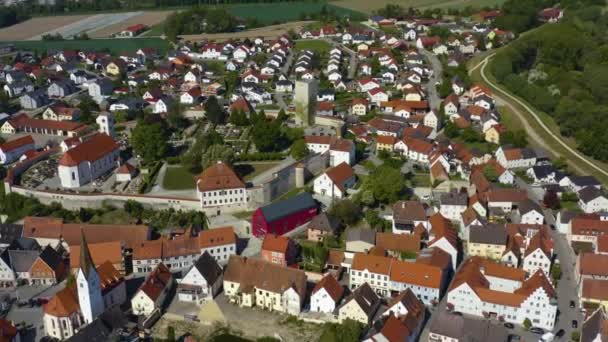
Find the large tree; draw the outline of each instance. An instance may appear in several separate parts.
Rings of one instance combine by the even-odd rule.
[[[392,203],[398,200],[402,195],[405,189],[405,181],[403,176],[399,170],[388,166],[382,165],[372,172],[365,181],[363,185],[363,190],[372,192],[375,199],[382,203]]]
[[[151,162],[156,161],[164,157],[168,151],[167,136],[166,132],[160,123],[147,124],[142,120],[140,120],[132,132],[131,143],[135,152],[143,158],[145,162]]]
[[[202,168],[205,169],[217,162],[221,161],[227,164],[232,164],[234,160],[234,150],[229,146],[216,144],[209,147],[202,155]]]
[[[205,111],[206,116],[209,121],[215,124],[219,124],[224,123],[226,115],[224,109],[220,105],[216,97],[211,95],[207,100],[204,105]]]

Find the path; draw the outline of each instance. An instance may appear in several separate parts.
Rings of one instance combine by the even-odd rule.
[[[265,171],[254,177],[248,182],[252,183],[255,187],[255,185],[260,185],[273,178],[273,173],[274,173],[282,169],[295,162],[295,160],[290,156],[287,157],[287,158],[282,161],[276,166],[270,169]]]
[[[608,178],[608,172],[587,159],[584,155],[574,149],[564,142],[559,136],[552,132],[549,128],[536,113],[536,112],[525,103],[514,96],[504,91],[496,84],[489,80],[485,73],[485,70],[489,60],[495,54],[491,54],[469,70],[469,75],[481,66],[480,74],[484,82],[491,86],[495,93],[495,99],[502,101],[523,123],[527,134],[542,147],[550,152],[554,155],[563,156],[563,155],[550,146],[533,128],[524,115],[518,108],[513,105],[511,101],[515,102],[526,110],[534,119],[546,133],[581,162],[592,168]],[[575,163],[569,163],[578,173],[584,175],[589,173]]]
[[[154,186],[152,188],[146,195],[167,196],[185,198],[189,198],[196,199],[197,197],[195,188],[184,190],[168,190],[163,187],[163,183],[168,165],[165,162],[161,167],[156,177]]]

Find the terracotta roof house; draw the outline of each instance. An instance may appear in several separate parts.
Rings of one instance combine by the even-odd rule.
[[[481,258],[475,257],[467,260],[457,272],[448,291],[448,306],[453,310],[480,317],[487,316],[491,317],[495,316],[515,324],[522,324],[526,318],[534,321],[536,326],[545,329],[552,330],[555,324],[557,310],[556,291],[542,271],[538,271],[525,280],[525,275],[522,270],[491,262]],[[473,305],[463,305],[464,302],[471,303],[471,295],[475,300]],[[529,304],[539,309],[534,311],[529,309]]]
[[[122,244],[120,241],[110,241],[112,242],[90,243],[88,245],[93,260],[96,267],[108,261],[123,275],[125,274],[125,269]],[[72,273],[76,273],[80,267],[80,245],[74,245],[69,247],[70,253],[70,268]]]
[[[608,317],[606,311],[603,307],[600,307],[592,313],[584,322],[582,326],[581,333],[581,342],[591,342],[604,341],[608,340]]]
[[[22,155],[30,151],[35,151],[35,143],[31,135],[27,135],[22,137],[8,141],[0,145],[0,164],[9,164],[14,161],[19,159]]]
[[[346,197],[348,189],[353,187],[356,182],[356,177],[354,172],[350,165],[345,162],[343,162],[338,165],[329,169],[314,180],[313,185],[313,189],[315,193],[332,198],[336,198],[340,199]]]
[[[236,303],[241,306],[251,307],[255,306],[266,309],[297,315],[300,311],[306,295],[306,275],[303,271],[256,259],[237,256],[231,256],[225,270],[223,287],[226,296],[230,302]]]
[[[263,260],[285,266],[291,265],[295,262],[296,252],[296,247],[294,242],[290,238],[273,234],[265,235],[262,243],[261,254]]]
[[[310,312],[316,312],[333,313],[338,306],[345,292],[345,290],[332,274],[326,274],[313,288],[310,300]]]
[[[220,208],[226,205],[243,205],[247,203],[248,199],[245,187],[245,184],[230,166],[219,161],[204,170],[198,177],[196,181],[197,193],[203,208],[212,207],[216,207]]]
[[[386,250],[389,255],[398,258],[414,258],[420,250],[421,244],[420,236],[413,234],[399,234],[384,232],[376,232],[376,247]]]
[[[60,242],[67,248],[80,243],[80,238],[81,232],[84,232],[88,242],[95,243],[119,241],[124,243],[125,247],[129,248],[142,241],[147,241],[151,235],[151,231],[149,227],[144,225],[117,225],[95,224],[63,223],[63,219],[59,218],[45,217],[33,217],[29,216],[24,219],[23,230],[23,236],[36,239],[40,245],[46,245],[50,244],[55,245]]]
[[[161,263],[150,273],[140,287],[131,301],[131,306],[134,314],[148,317],[156,310],[162,309],[165,304],[166,306],[165,300],[168,294],[174,286],[174,280],[170,270],[165,265]]]

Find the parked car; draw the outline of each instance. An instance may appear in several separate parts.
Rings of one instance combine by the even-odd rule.
[[[509,329],[513,329],[514,328],[514,324],[510,323],[506,322],[508,323],[504,323],[504,326]]]
[[[457,311],[453,311],[455,312],[452,312],[452,314],[460,316],[462,316],[462,313]]]
[[[516,342],[521,340],[521,336],[516,334],[510,334],[508,340],[511,342]]]
[[[565,335],[565,331],[564,329],[560,329],[556,334],[555,336],[559,338],[563,337]]]
[[[576,329],[578,326],[578,321],[576,320],[572,320],[572,328]]]
[[[575,308],[576,306],[575,302],[572,300],[570,302],[570,308]]]
[[[530,330],[532,333],[540,335],[544,334],[544,330],[542,328],[536,327],[532,327]]]

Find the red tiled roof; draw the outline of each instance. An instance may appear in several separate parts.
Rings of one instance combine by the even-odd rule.
[[[138,289],[145,293],[148,297],[154,301],[156,301],[162,293],[172,280],[172,275],[169,269],[161,262],[148,276],[142,285]]]
[[[113,138],[105,134],[96,134],[96,135],[64,153],[62,157],[59,161],[59,165],[64,166],[76,166],[85,161],[93,162],[109,154],[118,149],[118,146]]]
[[[197,183],[198,190],[202,192],[207,191],[211,191],[223,189],[245,188],[245,185],[231,167],[221,162],[219,162],[204,170],[198,178]]]
[[[323,288],[336,303],[341,299],[344,293],[344,289],[340,283],[330,274],[325,275],[315,286],[312,291],[312,295],[318,291]]]
[[[289,237],[279,236],[272,234],[267,234],[264,238],[262,245],[262,250],[267,251],[285,253],[287,253],[289,247],[290,241]]]
[[[5,153],[9,152],[20,147],[31,144],[33,145],[34,141],[30,134],[4,143],[0,146],[0,150]]]

